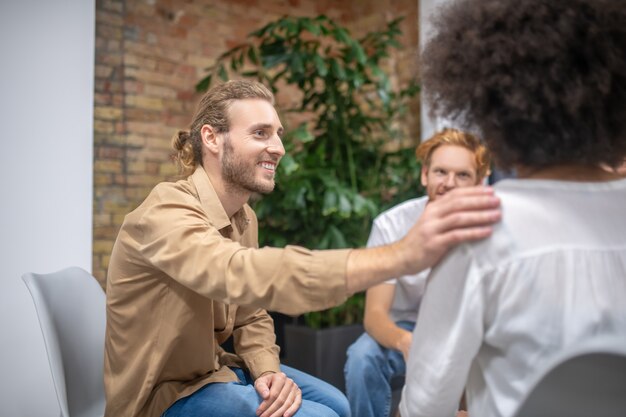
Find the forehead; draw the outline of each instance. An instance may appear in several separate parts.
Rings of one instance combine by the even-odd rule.
[[[242,100],[236,100],[231,103],[228,110],[229,114],[230,128],[245,128],[252,125],[259,124],[264,124],[273,126],[276,128],[282,127],[277,113],[272,104],[265,100],[261,99],[244,99]]]
[[[471,151],[464,147],[455,145],[442,145],[435,149],[431,156],[430,167],[447,168],[445,169],[459,171],[463,170],[476,171],[476,160],[474,155]]]

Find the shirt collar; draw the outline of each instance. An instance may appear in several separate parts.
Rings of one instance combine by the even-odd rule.
[[[227,227],[232,227],[232,223],[227,214],[212,184],[208,175],[202,166],[198,165],[191,177],[197,191],[199,199],[214,226],[219,230],[223,229]],[[240,234],[243,233],[250,221],[245,211],[244,206],[233,215],[232,220],[236,225]]]

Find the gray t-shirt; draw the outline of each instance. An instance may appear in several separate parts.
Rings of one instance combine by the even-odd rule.
[[[375,247],[390,244],[403,238],[423,213],[429,198],[425,196],[420,198],[412,199],[390,208],[375,218],[367,244],[368,247]],[[386,282],[390,284],[395,284],[395,294],[390,310],[390,317],[395,321],[408,321],[415,322],[429,270],[413,275],[405,275]]]

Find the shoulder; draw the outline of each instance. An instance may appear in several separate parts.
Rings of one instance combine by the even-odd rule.
[[[422,214],[427,201],[427,197],[422,197],[406,201],[391,208],[378,215],[374,220],[368,243],[368,247],[378,246],[391,243],[400,239],[405,236],[408,231],[415,223]]]
[[[401,217],[420,215],[423,211],[428,201],[428,197],[426,196],[417,198],[411,199],[394,206],[384,211],[377,216],[375,221],[378,220],[395,219]]]
[[[411,225],[420,217],[423,212],[428,201],[428,196],[412,199],[411,199],[397,205],[383,212],[376,217],[374,221],[374,224],[380,227],[388,227],[389,225],[398,224],[403,227],[408,224]]]
[[[185,179],[174,182],[162,182],[156,185],[147,198],[172,199],[180,198],[181,199],[191,198],[195,200],[198,200],[197,190],[196,189],[191,181]]]
[[[181,180],[176,182],[163,182],[156,185],[150,192],[141,204],[127,216],[137,221],[144,220],[151,215],[158,212],[160,216],[170,211],[177,212],[181,209],[190,209],[194,211],[202,211],[202,207],[194,187],[188,180]]]
[[[153,209],[165,210],[186,208],[202,210],[202,204],[197,191],[193,183],[187,180],[181,180],[174,182],[162,182],[156,185],[137,209],[140,211],[145,211]]]

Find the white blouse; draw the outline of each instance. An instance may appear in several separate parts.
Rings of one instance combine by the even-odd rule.
[[[492,236],[484,241],[462,245],[452,251],[430,274],[418,318],[407,368],[407,377],[400,408],[403,417],[429,416],[454,416],[465,385],[470,417],[513,416],[536,373],[541,371],[544,363],[564,348],[601,334],[626,334],[626,180],[597,183],[584,183],[544,180],[505,180],[494,186],[502,203],[503,219],[495,228]]]

